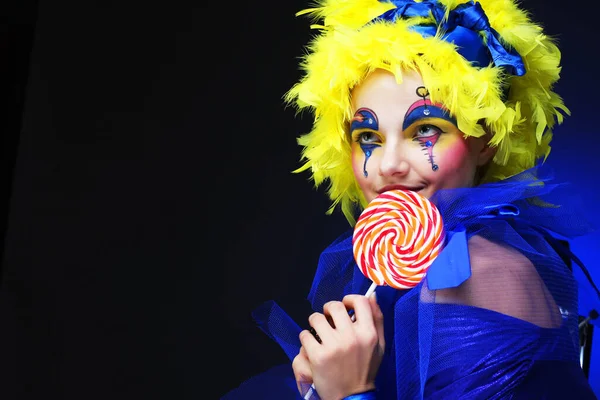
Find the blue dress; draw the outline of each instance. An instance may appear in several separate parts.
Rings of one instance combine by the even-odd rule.
[[[568,239],[592,232],[580,208],[568,206],[567,197],[560,198],[561,185],[552,182],[551,173],[544,167],[536,167],[503,181],[474,187],[439,191],[431,200],[440,209],[448,239],[446,245],[419,285],[409,290],[398,290],[385,286],[376,288],[378,302],[384,314],[386,348],[376,381],[377,399],[596,399],[580,366],[577,298],[578,286],[572,273],[573,264],[573,256],[565,244]],[[371,283],[359,270],[353,258],[351,229],[342,235],[322,253],[309,296],[313,309],[320,312],[327,301],[342,299],[345,294],[365,294]],[[297,389],[290,363],[275,367],[247,381],[224,396],[222,400],[247,399],[303,399]],[[300,347],[298,336],[301,329],[275,302],[269,301],[255,311],[254,316],[260,328],[279,344],[292,361]],[[474,238],[481,243],[479,257],[469,253]],[[460,286],[459,297],[449,299],[444,293],[453,293]],[[531,265],[529,271],[520,265]],[[486,267],[486,260],[496,260],[491,263]]]

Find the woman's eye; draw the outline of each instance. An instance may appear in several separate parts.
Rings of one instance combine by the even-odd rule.
[[[431,125],[421,125],[417,130],[416,136],[419,137],[428,137],[436,135],[441,133],[441,130],[435,126]]]
[[[373,143],[378,141],[378,137],[372,132],[371,132],[365,131],[367,132],[361,132],[357,137],[357,142],[362,143]]]

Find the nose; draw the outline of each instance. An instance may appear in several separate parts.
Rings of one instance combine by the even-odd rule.
[[[403,153],[402,147],[400,143],[392,145],[388,144],[384,149],[383,155],[379,167],[379,174],[384,177],[401,176],[407,175],[411,167]]]

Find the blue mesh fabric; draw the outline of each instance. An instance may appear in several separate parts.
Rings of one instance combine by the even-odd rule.
[[[450,399],[561,398],[596,399],[579,365],[577,297],[578,285],[565,261],[571,255],[557,244],[556,238],[565,240],[589,233],[594,229],[587,222],[582,208],[573,203],[571,193],[560,192],[567,187],[553,183],[549,169],[537,167],[504,181],[475,187],[440,191],[431,199],[440,210],[447,231],[465,228],[467,232],[471,277],[459,286],[429,291],[426,279],[410,290],[396,290],[385,286],[377,287],[377,298],[385,317],[386,351],[376,382],[378,399]],[[364,294],[370,285],[355,264],[352,253],[352,231],[347,231],[322,253],[311,290],[308,297],[315,311],[322,311],[323,304],[352,293]],[[291,360],[299,352],[298,325],[270,301],[255,317],[262,329],[279,343]],[[269,376],[274,382],[265,393],[248,398],[248,382],[225,398],[293,399],[299,395],[289,393],[290,383],[281,391],[276,390],[286,378],[267,370],[260,378],[264,388]]]

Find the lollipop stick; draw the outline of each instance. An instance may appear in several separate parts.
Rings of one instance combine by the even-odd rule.
[[[378,285],[373,282],[365,294],[365,297],[369,297],[374,293],[376,288]],[[309,400],[313,394],[315,390],[314,384],[313,383],[307,392],[304,397],[304,400]],[[352,311],[351,317],[350,317],[352,322],[355,322],[356,318],[354,313]]]
[[[375,291],[376,287],[378,286],[377,284],[373,282],[365,294],[366,297],[370,297]]]
[[[365,297],[369,298],[375,291],[375,290],[377,286],[378,285],[373,282],[365,294]],[[356,318],[354,312],[352,312],[351,319],[352,322],[355,322]]]

